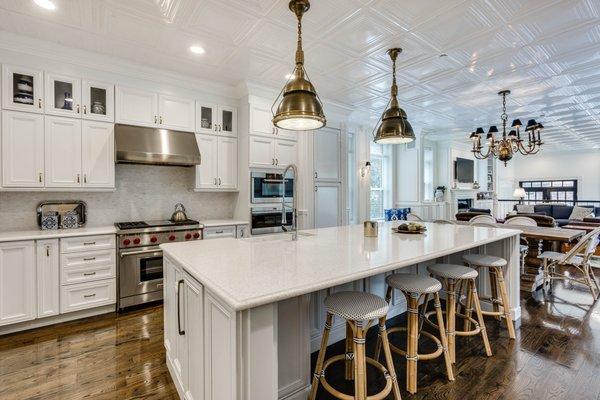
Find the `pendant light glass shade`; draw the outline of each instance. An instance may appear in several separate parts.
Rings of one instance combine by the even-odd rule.
[[[302,49],[301,22],[303,14],[310,9],[310,4],[308,0],[292,0],[289,4],[289,8],[297,16],[298,22],[298,38],[296,54],[296,66],[293,75],[284,87],[280,94],[275,101],[273,109],[281,97],[281,99],[273,116],[272,122],[275,126],[282,129],[302,131],[303,130],[313,130],[321,128],[326,125],[326,120],[323,110],[322,103],[313,85],[308,78],[304,66],[304,53]]]
[[[375,133],[374,142],[380,144],[400,144],[412,142],[415,138],[411,124],[408,122],[406,113],[399,105],[397,98],[396,69],[396,62],[397,56],[401,53],[402,49],[398,48],[387,50],[393,64],[393,81],[391,89],[391,99],[388,108],[382,113],[381,122]]]

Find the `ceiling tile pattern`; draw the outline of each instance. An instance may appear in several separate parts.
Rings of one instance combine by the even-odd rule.
[[[396,0],[313,0],[311,10],[304,18],[304,40],[307,70],[322,97],[378,116],[388,101],[391,68],[386,49],[401,46],[404,50],[398,60],[399,98],[413,126],[434,139],[465,138],[474,127],[498,124],[501,103],[496,91],[507,88],[513,93],[508,102],[509,118],[535,118],[545,122],[547,143],[566,149],[600,148],[600,1],[593,0],[407,0],[400,3]],[[279,89],[293,66],[296,24],[284,0],[55,0],[57,11],[48,13],[27,0],[0,0],[0,29],[69,46],[131,60],[192,76],[235,84],[245,79]],[[207,52],[201,56],[191,55],[187,48],[192,45],[201,45]]]

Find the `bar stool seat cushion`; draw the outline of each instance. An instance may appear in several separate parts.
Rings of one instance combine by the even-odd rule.
[[[440,277],[444,278],[453,279],[473,279],[477,277],[478,273],[475,269],[460,265],[450,264],[435,264],[435,265],[427,267],[428,271],[433,274]]]
[[[396,273],[398,274],[393,274],[386,277],[386,283],[391,287],[405,292],[412,293],[422,294],[439,292],[442,288],[442,284],[437,279],[427,276],[412,274],[404,274]]]
[[[507,265],[507,261],[500,257],[482,254],[466,254],[461,257],[466,263],[478,266],[495,267],[503,267]]]
[[[383,317],[387,315],[389,307],[388,303],[382,298],[373,294],[369,293],[354,291],[348,291],[335,293],[326,298],[324,302],[327,312],[338,316],[347,320],[356,321],[366,321]]]

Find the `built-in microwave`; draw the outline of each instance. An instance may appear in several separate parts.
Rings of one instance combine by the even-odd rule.
[[[251,203],[255,204],[276,203],[281,202],[281,198],[285,193],[285,201],[291,203],[293,199],[294,177],[287,177],[285,183],[285,189],[283,185],[283,174],[266,172],[251,172]]]
[[[281,205],[277,207],[253,207],[251,210],[251,234],[255,235],[284,232],[281,221],[282,211]],[[286,226],[287,230],[291,229],[292,215],[291,209],[286,207],[286,218],[287,222]]]

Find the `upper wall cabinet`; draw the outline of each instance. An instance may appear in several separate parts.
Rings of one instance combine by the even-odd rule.
[[[284,139],[293,140],[297,140],[297,132],[280,129],[274,126],[272,122],[272,116],[271,109],[267,106],[256,104],[250,104],[250,135],[269,136]]]
[[[196,101],[196,133],[217,134],[226,136],[237,137],[237,109],[233,107],[214,105]]]
[[[45,85],[46,105],[45,110],[46,114],[79,118],[81,115],[81,82],[78,78],[50,73],[46,73],[45,78]]]
[[[114,85],[96,81],[82,80],[82,118],[90,120],[109,122],[114,122]]]
[[[115,184],[114,139],[114,125],[110,123],[106,123],[93,121],[84,121],[82,127],[82,159],[83,187],[94,188],[113,188]]]
[[[55,117],[47,116],[45,119],[45,165],[46,177],[45,181],[46,187],[80,187],[82,182],[81,161],[81,121],[73,118]]]
[[[116,87],[115,119],[117,123],[150,127],[159,127],[163,128],[183,131],[194,132],[195,122],[195,101],[192,99],[160,94],[153,92],[127,87]]]
[[[3,91],[2,102],[3,108],[13,110],[40,113],[44,112],[43,71],[28,68],[3,65],[2,70],[2,85]]]

